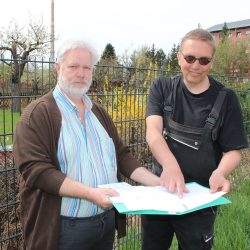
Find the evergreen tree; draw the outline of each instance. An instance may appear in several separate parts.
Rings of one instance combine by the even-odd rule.
[[[94,82],[99,91],[104,91],[105,87],[107,90],[116,86],[117,83],[122,81],[122,69],[119,69],[115,67],[120,65],[117,58],[114,46],[110,43],[107,43],[101,57],[100,61],[98,62],[99,66],[100,67],[96,67],[93,78],[93,82]],[[113,70],[111,75],[110,68],[111,67],[105,67],[106,65],[111,66],[115,66],[112,68]]]
[[[151,49],[146,52],[146,55],[149,59],[151,63],[156,64],[157,64],[158,67],[161,67],[164,63],[166,59],[166,55],[162,49],[156,49],[154,43],[151,48]]]
[[[151,48],[152,49],[150,49],[146,52],[146,56],[150,59],[150,63],[151,61],[154,65],[155,63],[155,59],[156,51],[154,43]]]
[[[101,57],[101,61],[108,61],[112,62],[116,60],[117,60],[117,59],[114,46],[110,43],[108,43],[105,48]]]
[[[173,71],[179,71],[180,69],[178,62],[177,54],[179,50],[179,45],[176,46],[174,43],[172,50],[171,48],[171,52],[168,55],[167,60],[168,70]]]
[[[158,49],[160,50],[157,50],[155,57],[155,60],[158,66],[161,67],[163,66],[166,60],[166,55],[162,49]]]
[[[229,37],[230,33],[230,31],[227,26],[226,22],[225,22],[221,32],[221,41],[224,42],[225,42],[225,40]]]

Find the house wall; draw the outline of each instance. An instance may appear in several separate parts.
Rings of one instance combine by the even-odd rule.
[[[232,39],[242,38],[243,39],[250,39],[250,27],[246,27],[248,28],[242,28],[230,30]],[[217,43],[220,39],[220,37],[221,31],[217,31],[215,32],[211,32],[213,35]]]

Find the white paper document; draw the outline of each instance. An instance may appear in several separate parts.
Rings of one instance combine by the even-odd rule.
[[[186,184],[189,191],[188,193],[184,193],[182,200],[178,197],[177,193],[172,193],[168,192],[165,188],[158,186],[154,187],[140,186],[132,186],[127,183],[124,182],[120,183],[114,183],[105,185],[101,185],[98,187],[109,188],[113,188],[121,195],[116,197],[110,197],[111,203],[122,203],[129,211],[148,210],[168,211],[173,214],[179,212],[181,213],[195,208],[211,202],[217,199],[225,194],[225,192],[218,192],[211,194],[208,188],[202,186],[194,182]]]

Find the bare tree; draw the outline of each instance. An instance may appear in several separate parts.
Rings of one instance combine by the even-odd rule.
[[[20,27],[15,20],[12,20],[7,28],[0,28],[0,50],[1,56],[0,60],[1,60],[10,67],[10,80],[12,83],[12,95],[17,97],[13,99],[12,110],[16,112],[21,112],[20,98],[17,98],[20,94],[21,86],[21,77],[23,73],[25,66],[29,59],[31,55],[37,56],[47,54],[49,48],[51,40],[51,36],[44,25],[42,21],[30,20],[28,24],[24,27]],[[3,55],[11,55],[11,60],[4,59]]]

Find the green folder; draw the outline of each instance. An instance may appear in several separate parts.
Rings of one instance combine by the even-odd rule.
[[[189,213],[202,209],[209,207],[215,206],[228,204],[232,202],[224,197],[221,197],[211,202],[195,208],[188,210],[184,211],[186,212],[181,212],[171,213],[167,211],[149,210],[144,210],[130,211],[121,203],[115,203],[113,202],[114,207],[116,208],[119,213],[124,214],[140,214],[159,215],[181,215]]]
[[[137,214],[166,215],[180,215],[190,213],[199,210],[209,207],[215,206],[228,204],[232,202],[221,195],[220,197],[212,201],[196,207],[188,209],[184,211],[178,212],[180,211],[169,211],[163,210],[165,211],[149,209],[145,210],[129,210],[120,200],[119,202],[112,199],[111,200],[112,203],[119,213],[124,214]],[[199,187],[203,188],[208,189],[208,188],[194,182],[190,182],[192,183],[186,183],[187,188],[190,188],[192,191],[192,187]],[[116,184],[108,184],[108,188],[109,187],[117,188]],[[121,183],[117,185],[123,185],[123,183]],[[117,190],[119,193],[119,188]],[[128,185],[127,183],[124,184]]]

